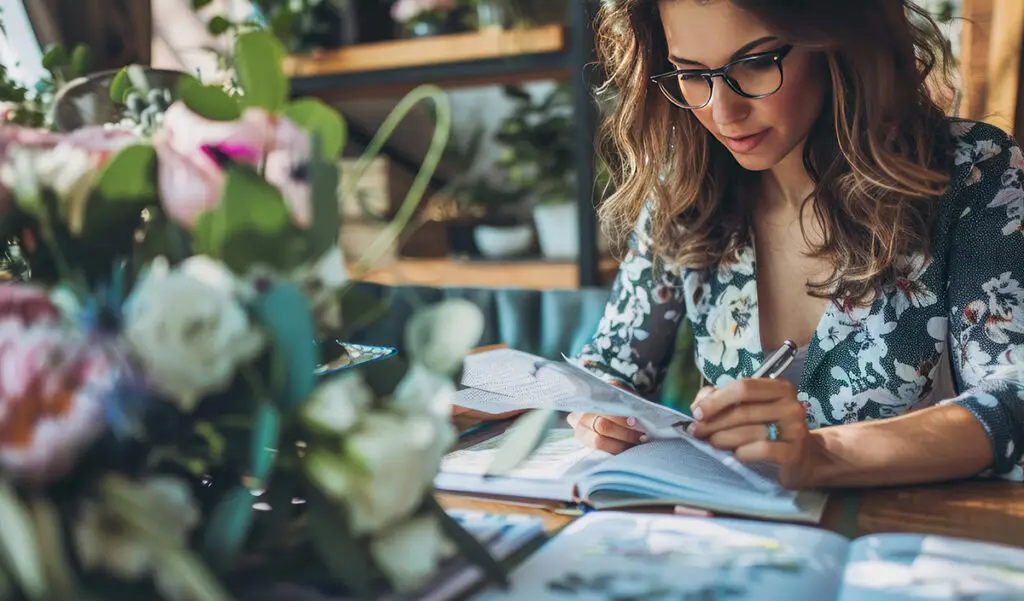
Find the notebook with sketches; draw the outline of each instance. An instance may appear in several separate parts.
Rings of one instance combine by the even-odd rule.
[[[726,519],[647,515],[609,512],[589,514],[572,523],[513,571],[508,590],[489,588],[470,598],[474,601],[497,601],[525,599],[532,601],[608,601],[622,599],[642,599],[652,601],[722,599],[757,601],[905,601],[931,599],[1005,601],[1024,598],[1024,549],[952,538],[907,534],[872,535],[849,541],[840,535],[813,527]]]
[[[757,487],[715,458],[697,449],[686,439],[661,439],[638,445],[615,456],[590,449],[576,441],[569,427],[553,429],[532,456],[506,476],[484,478],[483,474],[501,443],[503,432],[451,452],[444,459],[434,482],[437,490],[470,496],[493,497],[525,502],[558,502],[583,505],[598,509],[686,505],[724,514],[807,523],[820,523],[828,495],[818,491],[765,490]],[[764,479],[774,481],[768,468],[757,467]]]
[[[464,510],[450,510],[447,512],[487,547],[492,557],[500,561],[509,561],[532,548],[544,537],[543,520],[537,516],[496,514]],[[444,601],[461,598],[484,583],[483,571],[463,558],[456,556],[446,562],[428,584],[413,594],[401,596],[392,595],[384,597],[383,601]],[[336,584],[318,586],[306,583],[280,582],[272,586],[261,585],[259,589],[243,595],[244,601],[356,601]]]

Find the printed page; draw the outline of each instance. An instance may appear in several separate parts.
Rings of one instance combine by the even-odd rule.
[[[1010,601],[1024,598],[1024,549],[953,538],[907,534],[886,534],[864,537],[852,542],[839,601],[905,601],[921,599],[950,599],[978,601]]]
[[[659,601],[721,599],[736,601],[834,601],[848,544],[841,536],[816,528],[717,518],[710,519],[611,512],[589,513],[566,528],[512,572],[509,590],[490,589],[472,598],[476,601],[498,601],[526,599],[533,601],[616,601],[627,599]]]

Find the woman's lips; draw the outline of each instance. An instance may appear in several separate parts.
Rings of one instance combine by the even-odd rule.
[[[754,150],[764,139],[770,131],[770,128],[757,133],[738,137],[733,137],[723,136],[724,143],[731,151],[739,153],[748,153]]]

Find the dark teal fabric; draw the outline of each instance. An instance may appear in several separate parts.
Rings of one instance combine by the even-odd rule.
[[[609,291],[603,288],[536,290],[509,288],[488,288],[393,286],[358,282],[355,290],[388,303],[390,308],[388,316],[356,333],[348,341],[354,343],[401,347],[405,324],[416,309],[447,299],[457,298],[471,301],[482,310],[485,320],[485,328],[480,345],[506,344],[513,348],[551,359],[560,359],[562,354],[575,355],[591,338],[604,311]]]

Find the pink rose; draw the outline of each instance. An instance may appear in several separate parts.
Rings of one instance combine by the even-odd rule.
[[[309,158],[309,136],[289,121],[260,109],[250,108],[237,120],[228,122],[207,120],[192,112],[182,103],[174,103],[165,114],[162,128],[155,141],[158,158],[158,182],[162,205],[169,218],[190,230],[201,213],[216,206],[220,198],[224,180],[224,172],[220,160],[221,155],[237,162],[254,166],[265,165],[267,180],[279,188],[288,205],[294,221],[301,226],[308,227],[310,212],[308,186],[304,186],[304,179],[294,177]]]
[[[66,475],[73,467],[79,455],[105,430],[104,400],[116,385],[115,371],[105,353],[93,350],[80,335],[62,328],[44,325],[26,327],[11,320],[0,321],[0,472],[14,479],[35,484],[43,484]]]

